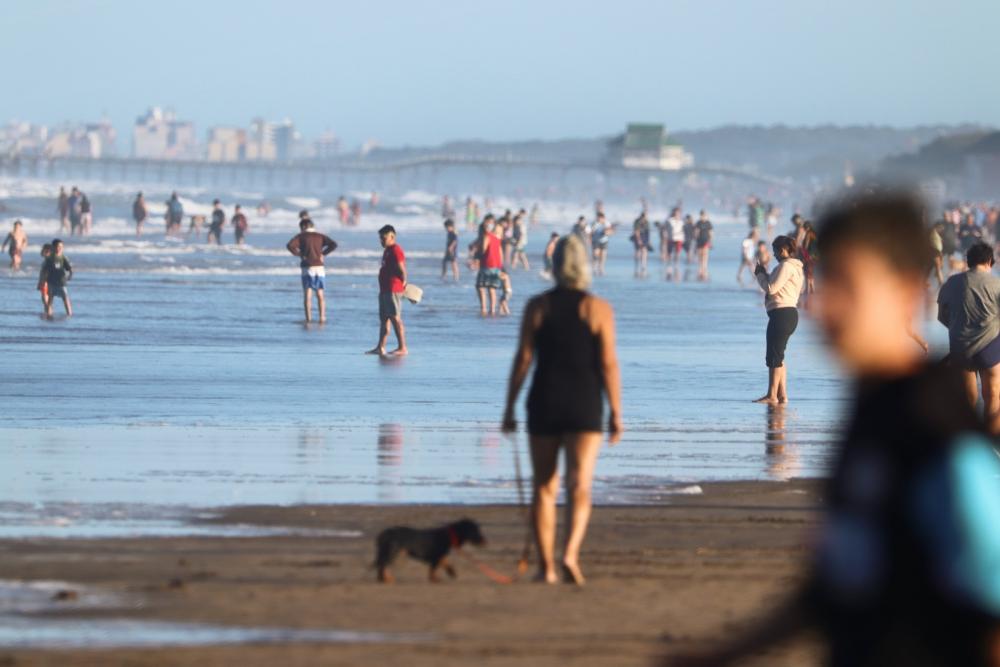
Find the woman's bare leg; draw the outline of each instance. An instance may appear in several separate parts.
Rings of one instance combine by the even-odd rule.
[[[778,377],[777,398],[779,403],[784,404],[788,402],[787,381],[787,363],[778,369]]]
[[[539,570],[537,580],[546,583],[554,583],[558,581],[555,562],[556,516],[556,503],[559,482],[558,475],[558,457],[560,441],[557,437],[530,436],[529,440],[533,469],[533,484],[532,517],[535,539],[539,557]]]
[[[592,509],[591,492],[594,469],[601,442],[602,434],[598,432],[590,432],[571,435],[566,444],[567,529],[563,557],[563,565],[567,574],[577,585],[584,584],[584,578],[579,567],[579,554],[587,529]]]
[[[753,402],[762,403],[774,404],[778,402],[778,387],[780,379],[780,375],[781,367],[777,368],[769,368],[769,375],[768,390],[766,395]]]

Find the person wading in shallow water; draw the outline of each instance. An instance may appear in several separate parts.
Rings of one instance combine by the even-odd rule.
[[[768,316],[766,336],[766,364],[769,370],[768,393],[754,402],[774,404],[788,402],[787,381],[787,368],[784,362],[785,351],[789,339],[798,325],[798,301],[804,285],[804,275],[801,261],[794,257],[796,250],[795,241],[787,236],[778,236],[771,245],[779,265],[770,273],[759,263],[755,269],[755,275],[760,286],[765,292],[765,306]]]
[[[508,433],[516,431],[515,403],[533,362],[535,367],[527,402],[528,428],[533,469],[532,518],[540,564],[537,580],[550,584],[559,580],[555,557],[556,521],[556,500],[559,488],[558,461],[560,450],[565,450],[568,527],[561,565],[565,581],[584,584],[579,558],[591,511],[591,485],[604,422],[602,416],[605,397],[611,409],[607,423],[610,443],[618,442],[622,433],[620,376],[616,353],[614,314],[609,303],[587,292],[591,275],[586,245],[576,235],[569,235],[558,242],[552,259],[556,287],[531,299],[525,309],[517,348],[512,367],[501,429]]]
[[[379,231],[380,242],[384,251],[378,278],[379,286],[379,315],[380,327],[378,346],[365,353],[383,356],[387,355],[385,347],[388,338],[390,325],[394,330],[398,343],[397,349],[388,354],[394,356],[403,356],[408,354],[402,317],[402,300],[407,282],[407,274],[404,251],[396,241],[396,230],[390,225],[385,225]]]
[[[970,246],[967,252],[968,270],[950,277],[941,289],[938,298],[938,320],[949,329],[950,362],[961,370],[965,383],[966,393],[971,405],[976,406],[981,394],[984,405],[984,413],[996,432],[1000,432],[1000,278],[993,275],[994,251],[989,244],[978,242]]]
[[[316,231],[313,221],[306,214],[299,222],[300,233],[291,239],[286,247],[290,253],[300,258],[301,278],[305,318],[306,323],[312,322],[312,296],[315,292],[320,323],[326,323],[325,284],[325,256],[337,249],[337,243],[328,237]]]

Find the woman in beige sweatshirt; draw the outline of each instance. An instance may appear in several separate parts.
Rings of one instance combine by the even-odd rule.
[[[789,236],[777,236],[771,245],[779,265],[769,274],[759,263],[755,269],[755,275],[759,284],[765,293],[765,305],[769,319],[766,334],[766,363],[769,370],[768,394],[754,402],[773,404],[787,403],[787,368],[784,364],[784,355],[788,341],[798,324],[798,302],[804,283],[803,263],[796,257],[796,241]]]

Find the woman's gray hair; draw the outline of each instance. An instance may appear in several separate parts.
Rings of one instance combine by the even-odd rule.
[[[588,289],[591,283],[591,269],[587,250],[585,245],[579,237],[573,234],[561,238],[557,243],[553,255],[553,274],[557,285],[571,289],[582,290]]]

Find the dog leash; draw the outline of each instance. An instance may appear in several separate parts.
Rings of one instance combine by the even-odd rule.
[[[477,559],[469,553],[462,549],[455,534],[450,532],[449,537],[453,550],[472,564],[485,576],[496,583],[506,585],[514,583],[518,577],[526,573],[529,565],[532,532],[528,519],[529,515],[526,500],[518,442],[515,435],[512,442],[518,498],[519,511],[527,526],[525,539],[520,557],[517,564],[517,574],[513,577],[501,573]]]
[[[512,439],[518,497],[519,509],[526,526],[526,532],[525,539],[520,557],[517,564],[517,571],[520,576],[528,572],[532,533],[529,519],[529,514],[525,498],[524,483],[519,452],[519,444],[516,434]]]
[[[485,576],[494,582],[500,584],[513,584],[514,578],[503,574],[475,558],[470,554],[460,548],[455,548],[454,550],[475,566]]]

